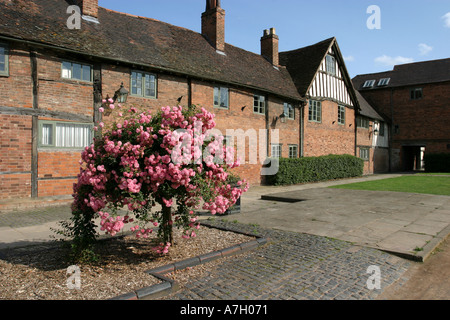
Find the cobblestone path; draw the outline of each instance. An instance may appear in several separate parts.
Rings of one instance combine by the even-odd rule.
[[[226,260],[200,278],[196,279],[191,279],[189,283],[183,285],[179,291],[162,299],[184,300],[182,299],[199,300],[321,300],[337,299],[342,300],[363,300],[374,299],[388,286],[399,279],[408,268],[411,262],[395,256],[374,249],[355,246],[351,243],[325,237],[275,230],[268,230],[252,226],[218,220],[207,221],[208,224],[242,232],[256,232],[260,235],[269,239],[268,243],[259,248]],[[375,266],[379,268],[380,289],[376,289],[377,283],[374,278],[378,275],[372,271],[368,273],[369,266]]]

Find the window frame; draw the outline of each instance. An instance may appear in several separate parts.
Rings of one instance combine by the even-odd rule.
[[[311,122],[322,123],[322,105],[321,101],[315,100],[309,100],[308,120],[309,121]],[[314,115],[314,110],[315,112],[315,118]]]
[[[282,156],[282,144],[271,144],[271,158],[281,158]],[[274,148],[275,148],[279,149],[275,152],[274,152]],[[274,153],[278,153],[280,154],[278,155],[274,155]]]
[[[362,88],[370,88],[374,86],[376,81],[377,80],[366,80],[363,85]]]
[[[286,119],[291,120],[295,120],[295,108],[291,105],[293,104],[288,103],[284,103],[283,107],[283,111],[286,117]]]
[[[76,61],[68,60],[65,59],[61,61],[61,78],[66,80],[79,81],[87,83],[93,83],[93,65],[92,65],[85,63],[81,63]],[[89,81],[82,79],[74,78],[73,75],[73,65],[76,64],[81,65],[81,70],[83,70],[83,66],[88,66],[90,69],[90,79]],[[71,65],[70,74],[71,72],[71,77],[66,77],[63,75],[64,67],[64,63],[70,63]],[[81,78],[83,78],[83,71],[81,71]]]
[[[59,121],[43,120],[39,120],[38,123],[39,132],[38,135],[38,148],[43,149],[57,149],[78,150],[82,150],[87,146],[77,147],[73,147],[57,146],[56,141],[57,137],[56,136],[57,124],[64,124],[81,125],[90,127],[91,141],[88,146],[93,143],[94,133],[94,125],[91,123],[73,122]],[[42,144],[42,129],[44,125],[52,125],[52,144]]]
[[[298,145],[294,144],[290,144],[289,147],[289,158],[298,158]],[[293,152],[292,152],[295,147],[295,155],[293,155]]]
[[[379,80],[377,85],[380,86],[387,86],[390,82],[391,78],[383,78]]]
[[[368,147],[360,147],[359,150],[359,158],[363,159],[365,161],[369,161],[370,157],[370,148]]]
[[[357,128],[365,129],[369,129],[370,127],[370,121],[369,119],[364,117],[358,116],[356,120],[357,124]],[[367,126],[363,124],[367,123]]]
[[[423,88],[421,87],[410,88],[410,100],[419,100],[423,99]],[[420,96],[419,97],[415,94],[418,92],[420,92]]]
[[[0,76],[10,77],[9,76],[9,48],[8,44],[0,42],[0,47],[3,47],[4,51],[5,60],[4,58],[4,60],[5,70],[1,71],[0,72]]]
[[[266,97],[262,95],[254,94],[253,113],[256,114],[261,115],[265,115],[266,111]],[[254,105],[257,103],[258,103],[258,105]]]
[[[130,96],[135,97],[153,99],[157,99],[158,95],[158,78],[157,74],[149,72],[147,72],[139,70],[131,70],[130,75]],[[141,90],[142,94],[134,93],[133,92],[133,73],[140,74],[142,75],[141,82]],[[146,91],[145,84],[146,84],[145,77],[147,75],[154,77],[154,96],[148,95],[146,95]],[[138,88],[138,86],[135,87]]]
[[[229,110],[230,106],[230,94],[229,89],[230,88],[226,87],[215,86],[213,90],[213,104],[214,108],[224,109]],[[226,106],[221,106],[222,100],[221,102],[222,94],[222,90],[226,90],[227,99],[227,103]],[[217,88],[218,96],[218,100],[219,104],[218,105],[214,102],[216,102],[215,96],[216,98],[216,90]]]
[[[337,72],[336,63],[336,59],[333,55],[327,54],[326,58],[326,72],[331,75],[334,76],[336,76]]]
[[[346,121],[346,107],[343,105],[338,105],[338,124],[341,125],[345,125]]]

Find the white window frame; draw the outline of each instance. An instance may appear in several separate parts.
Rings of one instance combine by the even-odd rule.
[[[130,95],[134,97],[140,97],[156,99],[157,98],[158,82],[158,78],[156,74],[141,71],[137,70],[132,70],[130,74]],[[148,95],[146,93],[147,88],[146,87],[146,76],[153,77],[154,79],[153,84],[154,82],[154,88],[150,88],[151,91],[153,89],[154,93],[152,96],[152,94]],[[142,76],[141,77],[140,81],[141,81],[140,87],[141,93],[138,93],[138,75]],[[133,75],[136,74],[136,84],[134,87],[133,82]],[[134,88],[136,88],[136,93],[134,92]],[[152,81],[149,82],[152,83]]]
[[[389,78],[382,78],[384,79],[380,79],[378,83],[378,86],[387,86],[389,83],[391,79]]]
[[[4,49],[4,61],[5,70],[0,70],[0,76],[9,76],[9,47],[7,44],[1,43],[0,42],[0,47]]]
[[[222,109],[229,109],[229,88],[225,87],[214,87],[213,101],[214,107]],[[226,94],[226,102],[222,101],[223,95],[224,94]],[[217,96],[217,100],[216,98]]]
[[[368,88],[373,87],[376,81],[377,80],[368,80],[363,84],[363,88]]]
[[[63,60],[61,64],[61,77],[64,79],[73,80],[91,83],[93,82],[93,66],[88,64],[81,63],[67,60]],[[80,65],[81,69],[81,78],[78,78],[74,77],[73,66],[76,65]],[[89,80],[87,80],[83,79],[83,73],[84,75],[83,69],[89,67]],[[65,68],[65,64],[66,65],[70,63],[70,70]],[[67,75],[67,71],[69,72]]]

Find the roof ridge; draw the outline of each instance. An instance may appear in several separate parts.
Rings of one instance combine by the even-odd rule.
[[[303,47],[291,50],[285,51],[280,52],[280,54],[284,53],[288,54],[291,53],[295,53],[299,51],[313,47],[327,42],[330,42],[336,39],[336,37],[332,37],[321,41],[314,44],[313,44]]]

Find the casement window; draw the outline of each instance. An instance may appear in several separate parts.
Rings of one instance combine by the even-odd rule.
[[[338,124],[343,125],[345,125],[345,120],[346,110],[345,106],[339,105],[338,108]]]
[[[289,158],[298,158],[298,145],[289,145]]]
[[[39,147],[50,148],[66,148],[81,149],[92,144],[93,138],[93,125],[84,123],[59,122],[53,121],[39,121]]]
[[[321,122],[322,120],[322,108],[321,103],[320,101],[310,100],[309,103],[309,118],[308,116],[309,121],[316,122]]]
[[[9,53],[8,46],[5,44],[1,44],[0,42],[0,76],[9,76]]]
[[[369,119],[361,117],[357,117],[357,127],[360,128],[369,129],[369,124],[370,126]]]
[[[295,120],[295,111],[294,107],[290,104],[286,103],[284,103],[284,113],[287,119],[294,120]]]
[[[224,87],[214,87],[214,107],[222,108],[227,109],[229,108],[229,89]]]
[[[326,70],[328,74],[332,75],[336,75],[336,61],[335,57],[331,56],[332,55],[327,55],[326,58]]]
[[[92,82],[92,67],[91,65],[83,64],[67,61],[63,61],[62,64],[62,75],[61,73],[62,78],[69,79],[77,80],[81,81]]]
[[[359,157],[364,160],[367,161],[369,160],[370,154],[370,149],[368,148],[360,148],[359,153]]]
[[[272,144],[271,147],[271,157],[274,158],[281,158],[282,154],[282,145],[280,144]]]
[[[254,95],[254,113],[259,114],[265,114],[265,97],[263,96],[258,95]]]
[[[410,96],[411,100],[418,100],[423,98],[423,89],[421,88],[414,88],[410,90]]]
[[[151,98],[156,98],[157,94],[157,77],[153,74],[140,72],[136,71],[131,71],[131,86],[130,84],[131,91],[131,95],[134,96],[144,97]]]

